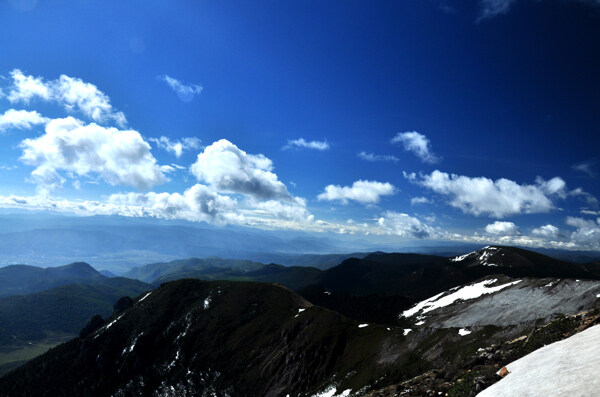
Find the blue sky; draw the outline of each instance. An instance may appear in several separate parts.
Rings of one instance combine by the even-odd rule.
[[[461,241],[600,250],[600,218],[598,176],[600,169],[600,2],[579,0],[381,1],[285,1],[237,2],[107,1],[103,2],[12,0],[0,3],[0,207],[51,210],[77,213],[152,217],[276,229],[311,230],[327,233],[379,236],[401,243],[416,240]]]

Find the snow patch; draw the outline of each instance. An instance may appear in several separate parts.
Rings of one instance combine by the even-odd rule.
[[[468,300],[477,298],[483,295],[497,292],[507,287],[520,283],[522,280],[511,282],[497,286],[489,287],[488,286],[497,282],[497,279],[492,279],[462,287],[454,292],[441,297],[448,292],[443,292],[425,300],[417,304],[412,308],[403,312],[402,315],[407,318],[412,316],[419,312],[423,314],[448,305],[452,304],[458,300]]]
[[[315,394],[310,397],[346,397],[350,395],[351,391],[351,389],[347,389],[343,391],[339,394],[336,394],[337,389],[333,386],[329,386],[327,389],[322,392]]]
[[[547,396],[596,396],[600,387],[600,379],[597,374],[600,367],[600,325],[596,325],[566,339],[543,347],[507,365],[509,374],[501,380],[479,394],[478,397]]]
[[[336,387],[332,386],[330,386],[322,392],[315,394],[312,396],[310,397],[334,397],[335,394],[337,390]]]
[[[425,322],[426,321],[422,320],[417,322],[413,325],[415,325],[419,326],[424,324]]]
[[[305,311],[307,309],[303,308],[299,308],[301,309],[298,309],[298,313],[301,313]]]
[[[451,261],[455,262],[459,262],[464,260],[471,255],[477,253],[475,252],[470,252],[470,253],[455,257],[450,259]]]
[[[168,365],[167,370],[169,370],[173,368],[180,357],[180,353],[179,349],[176,353],[176,355],[172,362]]]
[[[145,333],[143,332],[140,333],[140,334],[135,337],[130,346],[125,348],[122,353],[122,357],[123,356],[128,353],[131,353],[133,350],[140,336],[141,336]]]
[[[106,330],[110,328],[113,325],[120,319],[123,317],[124,313],[120,315],[115,319],[108,324],[99,329],[98,333],[97,334],[94,338],[95,339],[100,335]]]
[[[360,324],[359,323],[358,328],[364,328],[368,326],[370,324]]]
[[[203,306],[204,310],[206,310],[210,307],[211,301],[211,296],[208,296],[203,302]]]
[[[459,329],[458,333],[460,336],[464,336],[468,335],[472,333],[472,331],[462,328],[460,329]]]
[[[597,293],[596,298],[600,298],[600,294],[598,294]]]
[[[552,287],[553,286],[553,282],[551,282],[547,284],[543,287]]]
[[[139,303],[146,299],[152,292],[153,291],[151,291],[147,293],[137,302]]]
[[[403,331],[403,335],[405,336],[413,330],[409,328],[410,329],[404,329]]]

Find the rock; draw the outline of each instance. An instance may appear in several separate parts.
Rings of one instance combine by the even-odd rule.
[[[509,374],[509,372],[506,367],[505,365],[504,368],[503,366],[497,374],[503,378]]]
[[[113,315],[117,315],[121,313],[133,305],[133,300],[129,296],[126,296],[119,298],[115,304],[113,306]]]
[[[83,338],[92,333],[98,329],[103,325],[104,325],[105,321],[100,315],[94,315],[89,321],[84,328],[80,331],[79,336],[81,338]]]

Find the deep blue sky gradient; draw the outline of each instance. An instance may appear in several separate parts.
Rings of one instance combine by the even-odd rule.
[[[495,220],[488,216],[472,216],[448,205],[445,198],[405,180],[402,171],[428,174],[434,170],[474,177],[504,178],[532,185],[538,175],[546,180],[559,175],[571,190],[578,187],[600,198],[598,178],[573,169],[574,164],[600,157],[600,8],[581,1],[517,1],[507,13],[478,21],[482,5],[476,1],[271,1],[249,2],[213,1],[40,1],[29,11],[14,9],[15,0],[0,3],[0,74],[6,77],[13,68],[50,80],[64,73],[94,84],[110,97],[113,106],[127,115],[129,125],[146,137],[199,137],[205,146],[223,137],[249,153],[262,153],[273,161],[276,173],[294,195],[304,197],[316,218],[370,220],[386,209],[418,216],[436,216],[436,224],[444,229],[474,232]],[[392,183],[399,192],[384,199],[376,208],[353,203],[342,205],[315,200],[328,184],[349,185],[360,178]],[[0,164],[19,166],[15,170],[0,170],[0,194],[34,195],[35,185],[24,182],[32,168],[19,163],[18,143],[32,131],[1,135]],[[518,215],[507,218],[525,229],[549,223],[563,226],[565,215],[578,216],[584,201],[573,198],[557,202],[559,209],[543,214]],[[433,151],[443,160],[429,165],[389,141],[397,132],[417,131],[429,137]],[[202,93],[186,104],[156,77],[166,74],[204,87]],[[67,186],[58,194],[66,198],[96,199],[128,188],[100,184],[77,191]],[[300,138],[329,141],[330,151],[281,150],[288,140]],[[182,173],[168,184],[154,188],[158,191],[180,192],[191,185],[193,178]],[[152,149],[160,163],[176,162],[189,167],[198,152],[187,152],[177,161],[164,151]],[[399,162],[364,162],[356,156],[361,151],[399,157]],[[410,198],[425,195],[434,203],[411,207]],[[0,113],[13,106],[0,99]],[[35,109],[56,110],[42,104]]]

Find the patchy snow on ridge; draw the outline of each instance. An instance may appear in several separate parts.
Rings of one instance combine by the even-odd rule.
[[[140,334],[135,337],[130,346],[125,348],[122,353],[122,355],[124,355],[128,353],[131,353],[135,347],[136,344],[140,336],[141,336],[145,333],[143,332],[140,333]]]
[[[347,389],[340,393],[341,394],[336,394],[337,389],[333,386],[330,386],[322,392],[313,395],[310,397],[346,397],[350,395],[351,391],[351,389]]]
[[[496,283],[498,279],[490,279],[477,283],[462,287],[454,292],[444,296],[447,292],[443,292],[416,304],[414,307],[403,312],[402,315],[407,318],[412,316],[419,312],[422,314],[432,311],[438,308],[447,306],[459,300],[465,300],[474,299],[486,294],[490,294],[521,282],[522,280],[511,282],[497,286],[489,287],[487,286]]]
[[[408,328],[407,329],[403,329],[403,335],[405,336],[409,334],[412,330],[413,329]]]
[[[210,306],[211,300],[211,296],[208,296],[203,302],[203,307],[206,311]]]
[[[463,328],[459,329],[458,333],[460,336],[464,336],[468,335],[473,332],[472,331]]]
[[[454,262],[459,262],[464,260],[469,256],[476,253],[476,251],[472,252],[469,253],[449,259]]]
[[[137,302],[139,303],[141,302],[149,296],[152,292],[153,291],[151,291],[147,293]]]
[[[361,324],[357,326],[359,327],[357,328],[363,328],[368,326],[370,324]]]
[[[103,333],[104,331],[108,329],[113,325],[119,320],[122,318],[125,313],[124,313],[120,315],[115,319],[108,324],[102,327],[98,330],[96,335],[94,336],[94,340],[95,339]]]
[[[478,397],[547,396],[597,396],[600,389],[600,378],[597,373],[600,366],[600,325],[596,325],[566,339],[543,347],[507,365],[509,374],[497,383],[491,386],[479,394]]]

